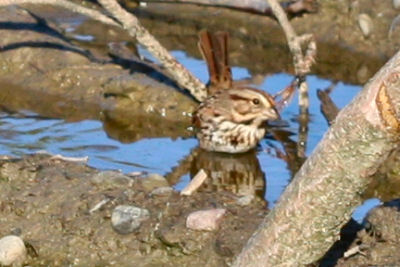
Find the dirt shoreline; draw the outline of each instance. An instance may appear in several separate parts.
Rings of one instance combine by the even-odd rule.
[[[256,195],[246,207],[238,200],[242,197],[226,191],[217,193],[207,191],[199,192],[190,197],[180,196],[176,190],[167,190],[163,193],[156,194],[156,188],[169,187],[168,182],[155,175],[135,175],[123,174],[116,171],[100,171],[89,167],[83,163],[70,162],[45,154],[25,155],[20,159],[3,157],[0,161],[0,194],[2,198],[0,209],[0,236],[16,233],[22,237],[24,241],[32,247],[35,253],[30,253],[27,263],[31,266],[65,266],[71,264],[77,266],[226,266],[240,250],[267,212],[265,200]],[[139,229],[131,233],[124,235],[117,233],[111,225],[111,214],[117,205],[131,205],[147,209],[151,217],[142,223]],[[198,231],[188,229],[185,224],[188,214],[194,211],[221,208],[227,210],[217,231]],[[92,211],[102,200],[104,204]]]
[[[170,186],[166,179],[156,174],[124,174],[117,171],[102,171],[91,168],[84,163],[67,161],[57,156],[46,154],[34,154],[16,158],[1,156],[0,164],[0,237],[12,234],[20,236],[28,248],[28,255],[24,263],[30,266],[229,266],[263,218],[268,214],[267,204],[261,195],[242,195],[232,191],[211,191],[205,187],[191,196],[182,196]],[[393,264],[397,266],[400,262],[399,253],[392,253],[400,248],[396,232],[400,212],[397,203],[378,208],[371,212],[367,219],[367,231],[354,221],[349,222],[342,231],[342,238],[326,255],[317,266],[362,266],[358,264]],[[149,214],[141,223],[139,228],[121,234],[111,223],[114,210],[122,204],[148,210]],[[186,226],[187,217],[194,211],[225,208],[225,213],[216,230],[212,231],[202,231],[190,229]],[[347,259],[341,258],[350,245],[354,247],[361,247],[360,253],[356,252]]]

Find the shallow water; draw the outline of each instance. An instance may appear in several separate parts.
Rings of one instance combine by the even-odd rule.
[[[89,157],[88,165],[102,169],[119,169],[123,172],[142,172],[168,174],[197,146],[197,141],[194,137],[185,139],[155,138],[143,139],[134,143],[126,144],[110,138],[104,133],[101,121],[88,120],[77,122],[68,122],[58,119],[51,119],[42,117],[29,111],[22,111],[11,114],[4,112],[0,113],[0,154],[20,155],[42,151],[74,157]],[[277,156],[278,152],[283,150],[282,144],[267,136],[261,143],[257,153],[257,158],[262,171],[266,177],[266,184],[263,193],[271,208],[276,201],[292,177],[286,162]],[[331,85],[331,81],[311,75],[307,77],[310,89],[310,119],[306,151],[306,155],[310,154],[327,129],[327,123],[320,111],[320,103],[316,96],[316,90],[326,88]],[[279,73],[271,75],[266,75],[256,86],[273,94],[284,88],[292,81],[293,77],[283,73]],[[297,140],[298,125],[297,118],[298,108],[296,95],[290,105],[282,111],[282,118],[287,122],[286,126],[280,128],[290,133],[294,145]],[[360,87],[338,82],[331,94],[333,100],[339,108],[345,106],[361,88]],[[208,76],[204,61],[191,58],[181,51],[173,51],[175,57],[204,82],[207,82]],[[380,202],[376,200],[370,200],[356,210],[354,218],[360,221],[368,210]],[[246,69],[233,66],[232,71],[235,79],[243,79],[251,77]],[[187,173],[182,175],[175,185],[176,189],[182,189],[190,179],[189,174]],[[147,53],[141,50],[145,56],[150,57]]]

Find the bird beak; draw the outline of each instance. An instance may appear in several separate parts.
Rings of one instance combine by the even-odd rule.
[[[279,113],[275,107],[272,107],[264,111],[264,116],[268,118],[268,120],[280,120],[281,118]]]

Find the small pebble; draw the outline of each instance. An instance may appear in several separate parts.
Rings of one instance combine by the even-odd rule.
[[[400,199],[396,199],[389,202],[383,204],[370,210],[364,220],[363,224],[367,226],[366,228],[373,230],[375,235],[378,236],[382,240],[395,243],[398,243],[400,239]]]
[[[188,215],[186,222],[186,226],[187,228],[195,230],[212,231],[216,230],[226,211],[226,209],[213,209],[209,210],[202,210],[194,212]]]
[[[168,186],[164,187],[159,187],[153,190],[150,194],[152,196],[165,196],[169,195],[173,192],[173,188]]]
[[[96,184],[104,184],[109,183],[107,184],[126,185],[130,186],[133,182],[133,180],[120,172],[116,171],[103,171],[94,175],[91,180]]]
[[[150,215],[149,211],[147,209],[143,209],[138,207],[126,205],[119,205],[114,209],[112,213],[111,220],[112,226],[115,231],[120,234],[127,234],[131,233],[140,227],[141,223],[146,220],[149,219]]]
[[[373,26],[373,24],[372,20],[369,15],[363,13],[358,16],[358,24],[360,29],[365,37],[369,37],[372,32]]]
[[[239,198],[238,197],[237,204],[241,206],[245,206],[250,205],[254,198],[254,195],[245,195],[247,196],[243,196]]]
[[[358,68],[356,75],[358,81],[362,84],[366,83],[368,79],[369,79],[371,75],[369,70],[367,66],[364,64]]]
[[[167,180],[162,176],[158,174],[149,174],[148,176],[141,179],[141,183],[145,191],[150,192],[156,188],[161,187],[165,187],[169,186],[169,184]]]
[[[0,265],[6,265],[4,266],[12,265],[17,266],[21,265],[24,260],[25,260],[26,254],[26,249],[25,245],[23,241],[20,237],[14,235],[10,235],[4,237],[0,239]]]
[[[94,207],[89,210],[90,215],[91,214],[100,209],[111,200],[108,198],[106,198],[97,203]]]
[[[399,9],[400,7],[400,0],[393,0],[392,2],[393,6],[395,9]]]

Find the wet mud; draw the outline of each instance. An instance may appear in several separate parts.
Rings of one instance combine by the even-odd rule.
[[[140,174],[122,174],[116,171],[99,171],[89,167],[82,163],[69,162],[50,155],[37,154],[24,156],[20,159],[3,157],[0,161],[0,193],[2,197],[0,208],[0,235],[15,234],[20,235],[31,249],[26,262],[31,266],[193,266],[226,266],[240,250],[267,212],[266,203],[262,197],[256,195],[248,204],[240,200],[245,192],[237,193],[221,190],[216,195],[215,191],[202,190],[191,196],[182,196],[175,190],[158,190],[169,186],[168,182],[152,175]],[[149,210],[150,217],[141,223],[140,227],[131,233],[121,234],[114,230],[111,223],[111,218],[114,208],[119,205],[131,205]],[[197,231],[186,228],[186,218],[193,211],[212,209],[220,208],[227,209],[218,229],[214,231]]]

